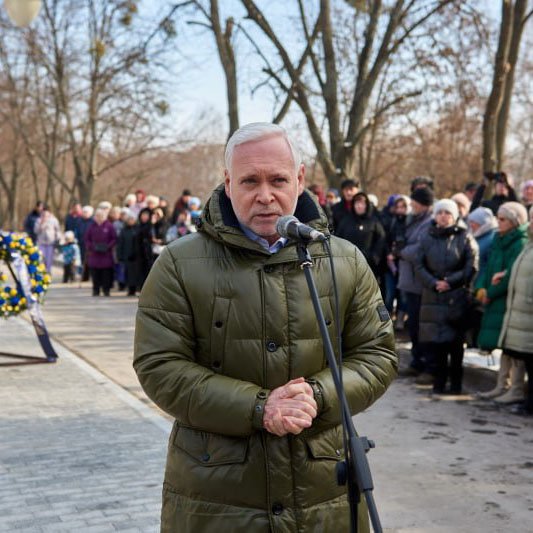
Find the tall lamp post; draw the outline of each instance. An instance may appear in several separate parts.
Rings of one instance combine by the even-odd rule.
[[[41,0],[4,0],[3,5],[9,17],[15,25],[21,27],[28,26],[37,16],[40,10],[42,4]]]

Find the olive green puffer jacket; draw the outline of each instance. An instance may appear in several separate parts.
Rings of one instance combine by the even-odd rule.
[[[170,438],[163,491],[162,532],[196,533],[339,532],[350,530],[345,487],[336,486],[335,465],[343,457],[339,407],[303,272],[299,269],[295,244],[290,242],[276,254],[271,254],[242,234],[230,203],[222,186],[216,190],[205,208],[199,233],[178,239],[166,248],[152,268],[141,295],[136,324],[134,368],[145,391],[155,403],[176,419]],[[331,241],[340,291],[340,315],[344,353],[343,379],[352,413],[359,413],[382,396],[395,375],[397,362],[391,323],[383,309],[378,285],[361,253],[349,242],[333,237]],[[314,381],[319,412],[311,428],[296,436],[277,437],[262,429],[262,410],[270,391],[301,375]],[[333,292],[328,259],[320,243],[309,246],[314,262],[313,272],[329,330],[336,348]],[[308,192],[300,195],[295,216],[322,231],[327,231],[327,220]],[[364,505],[359,505],[360,531],[368,531],[368,518]]]

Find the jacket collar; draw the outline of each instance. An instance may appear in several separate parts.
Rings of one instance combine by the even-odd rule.
[[[220,184],[213,192],[205,207],[198,225],[200,232],[205,232],[216,240],[221,241],[228,245],[243,248],[270,255],[262,246],[246,237],[241,229],[229,198],[226,194],[224,184]],[[324,233],[329,234],[327,219],[325,214],[320,207],[317,200],[307,189],[298,198],[296,209],[294,215],[301,222],[307,224]],[[290,241],[286,248],[290,246]]]

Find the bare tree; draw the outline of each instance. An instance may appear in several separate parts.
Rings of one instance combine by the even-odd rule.
[[[342,177],[354,173],[360,143],[383,115],[405,100],[420,94],[419,90],[406,84],[396,86],[394,91],[387,91],[379,105],[375,106],[375,91],[388,64],[399,58],[410,42],[427,38],[423,30],[436,15],[449,7],[459,9],[460,3],[454,0],[404,1],[384,2],[377,0],[370,2],[348,2],[356,7],[351,13],[354,36],[352,40],[353,56],[351,62],[357,67],[350,86],[340,89],[342,71],[339,67],[337,28],[343,24],[338,20],[342,7],[339,2],[320,0],[316,15],[307,2],[298,1],[299,16],[305,49],[296,62],[292,59],[295,54],[282,41],[281,36],[254,0],[241,0],[249,16],[273,47],[282,65],[274,68],[266,59],[266,53],[262,52],[266,64],[264,71],[299,107],[303,113],[311,137],[317,151],[317,157],[330,182],[337,185]],[[325,116],[328,143],[324,140],[321,116]],[[302,69],[301,61],[309,58],[310,69]],[[332,21],[334,6],[337,24],[334,29]],[[315,96],[320,99],[320,107],[313,104]],[[321,36],[316,40],[316,29]]]
[[[137,16],[137,1],[67,0],[44,0],[41,15],[32,30],[15,30],[4,24],[11,33],[10,40],[4,39],[2,58],[12,94],[23,95],[8,118],[26,144],[28,157],[32,162],[32,171],[41,172],[44,166],[48,175],[45,195],[54,200],[54,190],[59,186],[62,198],[75,196],[84,203],[90,203],[96,181],[105,177],[110,170],[133,158],[166,144],[164,131],[171,131],[162,121],[169,107],[164,96],[163,72],[169,69],[168,49],[174,30],[168,20],[160,22],[141,19]],[[31,65],[22,71],[19,64]]]
[[[504,160],[505,143],[517,61],[519,57],[520,44],[525,25],[533,13],[533,9],[528,12],[528,0],[502,0],[501,7],[501,19],[498,44],[495,57],[494,70],[491,92],[487,101],[483,123],[483,168],[484,172],[501,170]]]

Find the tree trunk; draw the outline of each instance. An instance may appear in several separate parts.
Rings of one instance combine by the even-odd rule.
[[[494,72],[491,92],[488,99],[483,120],[482,132],[483,134],[483,172],[493,172],[498,170],[498,163],[496,142],[498,118],[502,105],[508,68],[508,58],[512,32],[513,12],[513,4],[511,0],[502,0],[502,14],[499,40],[495,60]]]
[[[496,131],[496,150],[497,168],[502,169],[504,164],[505,142],[509,115],[514,84],[514,80],[524,24],[524,19],[528,3],[527,0],[516,0],[512,22],[512,32],[508,55],[505,86],[501,107],[498,117]]]

